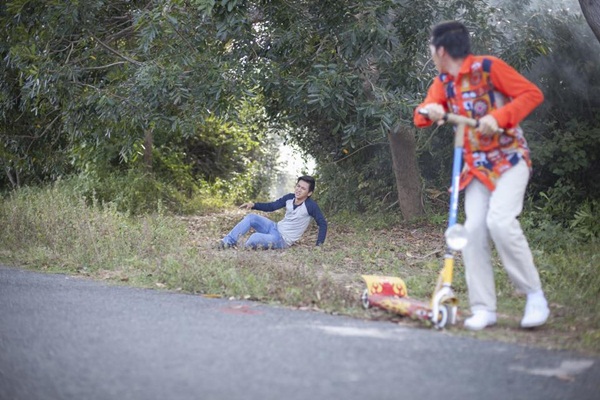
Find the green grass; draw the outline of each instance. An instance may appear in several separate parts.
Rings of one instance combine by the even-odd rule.
[[[316,227],[312,226],[301,242],[286,251],[215,250],[214,245],[245,213],[231,209],[202,215],[181,217],[160,213],[132,217],[107,204],[102,205],[85,201],[67,183],[41,189],[23,189],[0,200],[0,261],[7,264],[45,271],[81,275],[118,284],[165,289],[210,296],[232,297],[349,315],[359,318],[384,319],[421,326],[377,310],[364,311],[360,304],[360,293],[364,289],[361,274],[378,274],[402,277],[406,281],[410,296],[427,300],[435,284],[443,255],[443,221],[402,223],[395,215],[363,216],[343,215],[331,216],[327,243],[321,248],[315,248]],[[516,293],[496,258],[495,262],[500,322],[497,327],[476,333],[467,332],[458,326],[447,329],[451,333],[555,348],[570,349],[589,354],[600,354],[600,303],[599,250],[597,241],[584,242],[569,239],[570,233],[562,230],[559,237],[545,237],[538,231],[531,231],[531,244],[552,310],[551,322],[541,329],[526,332],[518,328],[524,302],[524,297]],[[458,256],[453,285],[463,313],[467,312],[467,293],[460,256]]]

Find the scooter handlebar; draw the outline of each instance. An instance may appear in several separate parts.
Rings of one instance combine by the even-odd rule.
[[[444,122],[448,122],[454,125],[460,125],[462,124],[470,127],[477,128],[479,127],[479,121],[475,119],[451,113],[445,113],[442,119]],[[424,109],[418,109],[418,113],[424,116],[428,117],[428,110]],[[495,133],[503,133],[504,129],[499,128]]]

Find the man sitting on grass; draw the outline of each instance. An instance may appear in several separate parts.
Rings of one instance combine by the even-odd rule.
[[[265,217],[255,214],[249,214],[228,233],[219,243],[218,247],[222,249],[236,246],[240,237],[246,234],[252,227],[255,231],[244,244],[244,248],[259,249],[284,249],[289,247],[295,242],[299,240],[306,230],[310,222],[311,216],[316,222],[319,229],[316,245],[318,246],[324,243],[327,231],[327,222],[316,202],[310,198],[315,188],[315,179],[310,176],[302,176],[298,178],[294,193],[289,193],[273,202],[267,203],[256,203],[250,202],[242,204],[239,208],[251,209],[268,212],[275,211],[285,207],[286,211],[284,218],[277,223]]]

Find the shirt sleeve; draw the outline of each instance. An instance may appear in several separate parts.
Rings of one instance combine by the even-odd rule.
[[[511,99],[509,103],[490,113],[497,120],[499,127],[507,129],[515,127],[524,119],[539,105],[543,102],[544,98],[543,94],[539,88],[502,60],[494,57],[489,57],[493,60],[490,71],[490,78],[495,89]]]
[[[425,105],[433,103],[439,104],[443,106],[446,112],[448,112],[448,108],[446,95],[444,86],[442,81],[438,75],[434,80],[431,86],[429,87],[427,95],[424,101],[415,108],[414,113],[414,122],[415,126],[421,128],[430,126],[433,122],[426,117],[418,113],[418,110],[424,107]]]
[[[260,211],[269,212],[275,211],[280,209],[286,207],[286,201],[294,198],[294,193],[290,193],[272,202],[266,203],[254,203],[253,209]]]
[[[306,204],[307,210],[310,216],[314,219],[317,224],[319,230],[317,239],[316,243],[317,247],[324,243],[326,237],[328,225],[326,220],[316,202],[311,199],[307,199]]]

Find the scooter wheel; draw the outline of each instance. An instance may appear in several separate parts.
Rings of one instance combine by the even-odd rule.
[[[362,304],[365,309],[369,309],[370,308],[370,304],[368,296],[368,289],[365,289],[362,294],[361,297]]]
[[[437,323],[434,324],[434,325],[436,329],[443,329],[445,326],[448,320],[448,310],[447,306],[441,306],[439,310],[439,314]]]

